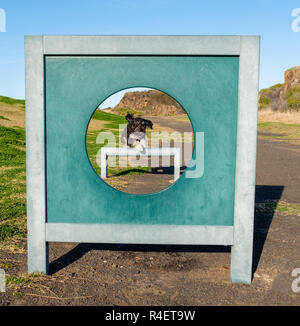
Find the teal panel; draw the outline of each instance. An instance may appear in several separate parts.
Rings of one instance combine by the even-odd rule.
[[[196,225],[233,225],[237,120],[238,102],[238,75],[239,57],[176,56],[80,57],[48,57],[46,59],[46,135],[47,222],[60,223],[118,223]],[[198,179],[188,179],[183,176],[174,184],[163,192],[147,195],[133,195],[117,191],[105,183],[94,171],[86,154],[85,141],[86,132],[90,117],[97,106],[110,95],[122,89],[139,86],[158,89],[168,94],[181,104],[190,117],[194,131],[205,132],[205,171],[203,177]]]

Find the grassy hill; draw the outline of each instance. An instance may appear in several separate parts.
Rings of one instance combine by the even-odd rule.
[[[25,100],[18,100],[2,96],[0,96],[0,185],[0,249],[3,241],[8,238],[17,237],[25,238],[26,234],[26,185],[25,162]]]
[[[127,111],[133,113],[139,114],[143,114],[155,116],[171,116],[185,113],[181,107],[173,98],[162,92],[157,90],[149,90],[147,91],[142,91],[126,92],[121,100],[117,106],[113,108],[111,108],[111,112],[117,114],[124,115]]]

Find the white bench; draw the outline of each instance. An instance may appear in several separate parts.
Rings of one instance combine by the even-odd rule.
[[[174,181],[180,178],[180,148],[149,148],[145,149],[145,152],[140,152],[133,148],[128,148],[106,147],[101,148],[101,178],[107,178],[107,162],[108,156],[165,156],[174,156]]]

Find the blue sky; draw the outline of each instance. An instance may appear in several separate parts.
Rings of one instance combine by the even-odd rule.
[[[292,22],[298,17],[292,17],[293,8],[300,8],[300,0],[177,0],[84,0],[54,0],[50,1],[32,0],[0,0],[0,7],[6,11],[6,32],[0,32],[0,94],[17,98],[24,98],[24,35],[39,34],[114,35],[247,35],[252,34],[261,36],[261,55],[260,88],[283,82],[284,71],[290,67],[300,65],[300,32],[292,32]]]

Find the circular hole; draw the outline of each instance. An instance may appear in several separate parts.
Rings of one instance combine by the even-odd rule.
[[[88,125],[86,137],[86,149],[91,164],[98,176],[109,185],[120,191],[132,194],[147,194],[159,192],[169,187],[180,178],[192,157],[194,138],[192,126],[187,114],[177,101],[162,91],[150,88],[136,87],[116,92],[100,104],[98,108],[94,111]]]

